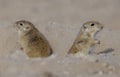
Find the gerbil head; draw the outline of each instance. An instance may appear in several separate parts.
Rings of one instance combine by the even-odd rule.
[[[100,23],[96,21],[87,21],[89,22],[84,23],[82,27],[82,30],[87,33],[93,34],[93,35],[97,33],[98,32],[103,29],[103,25]]]
[[[27,32],[33,29],[34,27],[34,26],[31,22],[23,20],[22,20],[15,22],[15,28],[16,26],[18,30],[22,32]]]

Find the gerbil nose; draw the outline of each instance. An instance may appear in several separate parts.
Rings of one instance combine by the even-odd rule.
[[[17,25],[17,23],[14,23],[13,27],[16,27]]]
[[[103,26],[100,28],[103,29]]]

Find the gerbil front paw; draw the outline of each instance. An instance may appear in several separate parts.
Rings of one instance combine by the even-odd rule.
[[[100,40],[97,40],[96,38],[95,43],[96,44],[100,44]]]

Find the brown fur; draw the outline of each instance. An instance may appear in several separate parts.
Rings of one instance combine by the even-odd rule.
[[[31,22],[23,20],[19,21],[17,21],[16,24],[16,26],[19,32],[19,41],[21,45],[22,46],[24,51],[26,52],[27,56],[32,57],[47,57],[51,55],[52,54],[52,50],[48,42],[44,36],[42,36],[44,35],[40,33]],[[24,30],[23,28],[26,28],[27,29],[27,26],[29,30]],[[22,24],[22,26],[20,25],[18,24]]]
[[[91,52],[90,48],[94,46],[94,45],[99,43],[100,41],[95,39],[95,36],[97,32],[101,30],[103,28],[102,24],[98,23],[100,22],[94,21],[89,21],[85,23],[84,23],[79,33],[78,34],[77,38],[76,39],[73,44],[68,53],[68,54],[72,53],[70,54],[74,54],[78,52],[90,53]],[[94,24],[94,26],[91,26],[91,24]],[[98,31],[96,31],[97,29]]]

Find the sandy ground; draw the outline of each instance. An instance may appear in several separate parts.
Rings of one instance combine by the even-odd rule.
[[[119,49],[120,43],[120,21],[120,0],[0,0],[0,77],[102,77],[119,77],[120,75],[120,47]],[[13,25],[15,21],[22,20],[20,19],[24,19],[32,22],[44,35],[49,41],[54,51],[54,54],[50,57],[43,59],[38,58],[34,59],[29,59],[20,49],[20,47],[17,41],[17,32]],[[95,53],[89,56],[87,57],[89,58],[82,59],[77,55],[68,55],[66,54],[71,46],[77,35],[78,31],[79,31],[82,24],[89,20],[95,20],[100,22],[104,24],[104,28],[102,32],[101,31],[97,37],[101,40],[101,44],[96,46],[95,50],[94,51]]]

